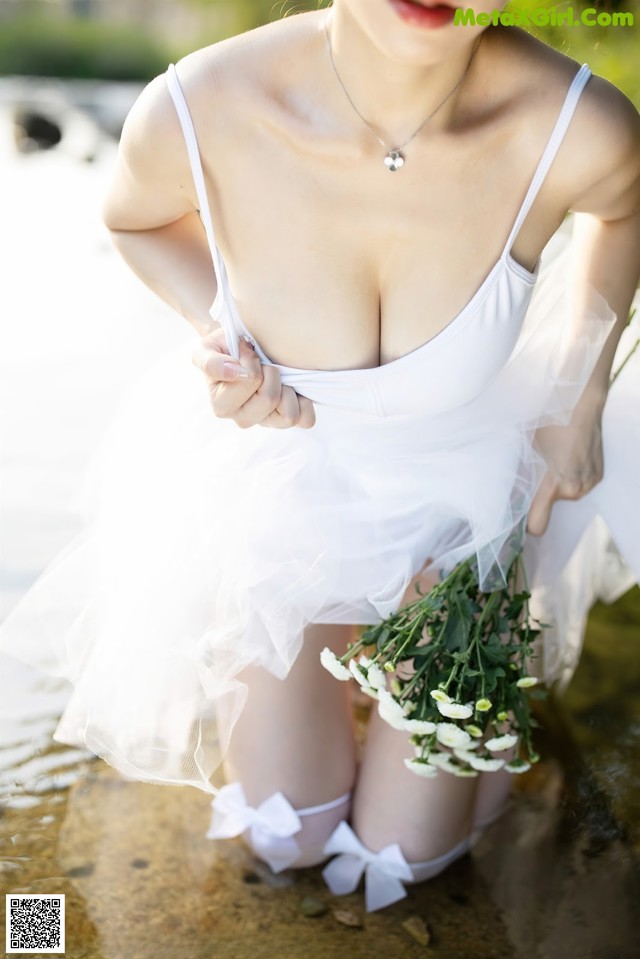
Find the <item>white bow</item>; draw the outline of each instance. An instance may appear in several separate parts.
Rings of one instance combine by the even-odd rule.
[[[302,824],[296,812],[281,792],[275,793],[256,808],[248,806],[241,784],[237,782],[223,786],[212,803],[213,815],[207,837],[212,839],[236,837],[250,828],[251,844],[258,855],[266,861],[274,872],[280,872],[292,864],[300,855],[300,848],[292,836],[301,830]]]
[[[323,869],[322,874],[333,895],[343,895],[354,892],[364,872],[365,876],[365,900],[367,912],[375,911],[406,897],[407,893],[401,881],[413,879],[413,874],[397,843],[387,846],[378,853],[373,853],[363,845],[346,822],[341,821],[325,845],[323,850],[325,854],[341,853]]]

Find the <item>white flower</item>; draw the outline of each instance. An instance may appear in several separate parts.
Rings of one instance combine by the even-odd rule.
[[[536,685],[539,681],[537,677],[531,676],[526,676],[521,678],[517,681],[516,686],[523,688],[528,688]]]
[[[495,737],[486,741],[485,745],[488,750],[492,752],[497,752],[506,750],[516,745],[518,741],[518,736],[511,734],[506,734],[499,737]]]
[[[386,687],[386,678],[384,673],[377,664],[373,664],[368,657],[362,655],[358,661],[351,659],[348,665],[349,670],[360,686],[363,692],[377,700],[377,691]]]
[[[432,765],[449,772],[453,772],[453,770],[459,768],[457,765],[452,762],[452,758],[448,753],[438,752],[430,753],[429,761]]]
[[[378,694],[379,699],[378,712],[382,719],[395,729],[405,730],[406,716],[405,710],[401,704],[397,702],[391,694],[387,690],[381,689]]]
[[[468,777],[478,775],[473,770],[465,769],[455,762],[449,754],[443,753],[432,753],[429,757],[429,762],[433,765],[451,774],[458,776],[464,776]]]
[[[480,743],[471,741],[464,747],[454,747],[453,750],[454,755],[463,762],[469,762],[469,756],[472,755],[472,751],[478,748]]]
[[[369,686],[369,684],[366,673],[362,665],[352,658],[347,665],[351,674],[356,680],[360,686]]]
[[[337,679],[342,681],[346,681],[350,680],[352,675],[349,669],[341,663],[332,651],[326,646],[320,654],[320,660],[322,665]]]
[[[436,727],[436,736],[439,742],[448,747],[465,747],[471,740],[470,734],[461,729],[453,723],[448,723],[438,723]]]
[[[451,698],[443,691],[439,689],[435,689],[430,692],[431,697],[438,703],[450,703],[452,702]]]
[[[456,767],[451,770],[453,774],[459,777],[473,778],[478,776],[478,772],[471,768],[466,767]]]
[[[420,761],[416,759],[405,759],[404,762],[405,766],[411,771],[425,778],[435,778],[438,773],[438,769],[432,763],[425,761]]]
[[[377,664],[373,663],[368,668],[368,680],[372,688],[378,690],[386,688],[386,676],[383,670]]]
[[[478,756],[471,754],[467,761],[476,770],[489,772],[498,770],[504,766],[504,760]]]
[[[428,735],[434,733],[436,730],[436,724],[432,722],[419,720],[405,719],[403,727],[408,732],[421,735]]]
[[[519,774],[528,771],[531,767],[529,763],[524,760],[517,759],[519,760],[514,760],[506,764],[504,767],[505,770],[510,773],[515,773]]]
[[[465,763],[470,763],[470,758],[474,754],[470,751],[464,748],[454,747],[453,752],[454,756],[462,762]],[[475,746],[477,744],[470,744]]]
[[[471,742],[465,747],[454,747],[453,750],[454,755],[462,762],[470,763],[470,757],[475,755],[472,751],[478,748],[480,744],[476,742]]]
[[[453,702],[443,702],[437,701],[437,707],[440,713],[446,717],[458,719],[465,719],[470,718],[473,714],[473,708],[466,705]]]

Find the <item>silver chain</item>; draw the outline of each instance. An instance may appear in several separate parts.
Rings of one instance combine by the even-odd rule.
[[[328,16],[324,21],[324,29],[330,60],[337,79],[346,97],[354,111],[371,131],[382,146],[390,152],[389,156],[395,154],[402,159],[400,165],[405,161],[400,152],[416,137],[461,85],[466,76],[480,44],[481,36],[473,51],[462,76],[445,97],[428,116],[424,119],[420,125],[402,145],[392,148],[380,137],[375,128],[362,114],[354,103],[339,74],[334,59],[328,29]],[[396,169],[392,165],[390,169]]]

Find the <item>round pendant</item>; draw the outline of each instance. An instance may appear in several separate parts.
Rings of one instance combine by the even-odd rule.
[[[401,152],[397,150],[390,150],[384,160],[385,166],[392,172],[399,170],[404,165],[405,161]]]

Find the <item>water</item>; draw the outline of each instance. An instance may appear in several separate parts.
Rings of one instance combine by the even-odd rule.
[[[545,711],[544,762],[516,782],[517,791],[506,815],[489,830],[472,854],[431,883],[411,888],[405,900],[382,912],[364,916],[361,892],[337,901],[330,897],[317,869],[275,877],[236,841],[215,843],[203,839],[209,820],[208,798],[195,790],[153,787],[127,780],[84,751],[53,743],[50,738],[66,695],[65,688],[14,663],[0,726],[0,883],[6,892],[66,893],[68,958],[73,959],[206,959],[306,957],[464,957],[488,959],[632,959],[640,954],[635,912],[640,898],[640,720],[638,642],[640,595],[636,590],[611,608],[595,610],[581,667],[563,703]],[[74,486],[98,441],[116,399],[141,368],[188,335],[183,322],[142,287],[118,260],[98,219],[100,196],[114,155],[111,147],[88,165],[60,152],[19,158],[12,152],[6,125],[0,125],[3,229],[2,264],[10,264],[1,285],[0,404],[12,415],[0,424],[2,484],[0,612],[3,617],[30,583],[79,528]],[[424,920],[432,937],[428,948],[413,939],[404,924],[413,916]],[[322,901],[328,910],[318,918],[306,918],[300,904],[308,896]],[[360,927],[345,926],[334,910],[346,910]]]

